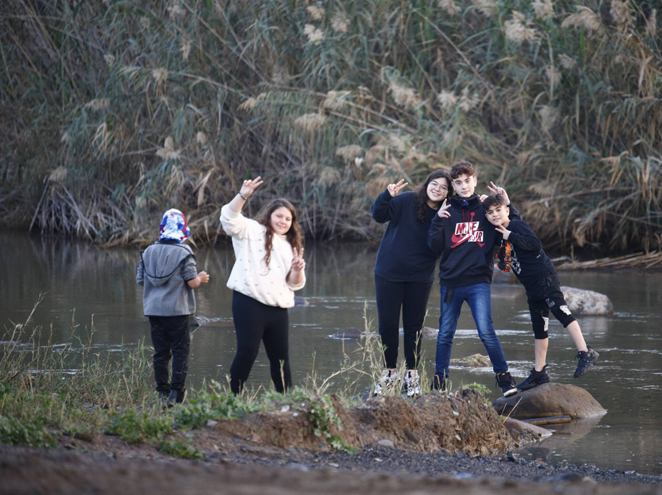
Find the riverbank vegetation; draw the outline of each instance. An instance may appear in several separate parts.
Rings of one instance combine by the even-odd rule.
[[[151,355],[153,350],[140,342],[110,348],[94,344],[94,325],[84,330],[72,321],[71,336],[66,342],[54,344],[28,321],[8,329],[0,340],[0,444],[51,447],[67,445],[91,451],[114,450],[125,444],[183,458],[202,459],[211,452],[236,449],[233,438],[278,448],[335,449],[349,452],[384,440],[399,448],[421,452],[436,452],[442,449],[482,455],[504,452],[515,444],[496,413],[483,398],[478,383],[445,393],[431,393],[424,375],[424,394],[412,401],[401,398],[399,386],[389,390],[381,397],[371,400],[375,381],[381,373],[379,339],[367,326],[362,345],[356,353],[346,358],[330,376],[321,378],[312,370],[302,384],[285,394],[260,388],[247,390],[236,396],[230,392],[229,386],[212,381],[197,389],[189,390],[186,402],[168,409],[153,390]],[[402,368],[399,372],[401,384],[404,372]]]
[[[390,182],[403,178],[418,185],[430,170],[466,158],[478,165],[481,193],[489,179],[504,185],[550,250],[588,248],[600,252],[633,252],[660,248],[662,108],[658,97],[662,86],[657,3],[620,0],[388,0],[307,2],[302,0],[209,0],[48,2],[43,0],[12,0],[0,6],[0,178],[1,222],[83,237],[109,246],[152,240],[155,223],[166,208],[177,207],[188,213],[195,242],[216,241],[220,206],[234,195],[244,177],[261,175],[266,179],[260,195],[249,203],[250,214],[275,195],[295,199],[305,231],[310,237],[370,239],[380,235],[368,214],[371,201]]]

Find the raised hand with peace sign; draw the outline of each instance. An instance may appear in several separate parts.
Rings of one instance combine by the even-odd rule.
[[[439,208],[437,212],[437,215],[441,218],[450,218],[451,214],[448,210],[451,208],[451,204],[447,202],[446,198],[442,204]]]
[[[401,179],[398,183],[394,184],[392,183],[387,186],[388,191],[392,197],[396,197],[402,189],[408,185],[408,182],[404,182],[404,179]]]
[[[488,189],[492,194],[497,195],[499,195],[503,197],[506,205],[510,205],[510,202],[506,191],[503,187],[497,186],[491,181],[489,187],[488,185]]]

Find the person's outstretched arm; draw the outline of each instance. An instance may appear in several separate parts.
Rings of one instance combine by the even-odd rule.
[[[223,230],[231,237],[244,238],[250,221],[241,214],[241,211],[246,202],[254,192],[263,182],[259,176],[252,180],[248,180],[244,181],[239,193],[227,204],[222,207],[220,219]]]
[[[254,192],[263,182],[259,176],[252,180],[248,180],[244,181],[242,186],[238,194],[232,199],[228,205],[230,209],[234,212],[239,213],[242,209],[248,199]]]

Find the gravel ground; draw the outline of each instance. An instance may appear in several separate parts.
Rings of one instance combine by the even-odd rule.
[[[506,479],[542,482],[591,480],[598,483],[638,483],[662,485],[662,476],[643,475],[632,471],[625,472],[617,469],[601,469],[591,465],[573,465],[569,464],[553,465],[537,460],[528,460],[520,458],[515,452],[499,457],[471,457],[461,453],[456,455],[443,452],[431,454],[414,453],[380,446],[361,449],[357,454],[349,454],[342,452],[312,452],[301,449],[288,449],[279,454],[245,446],[231,454],[211,454],[210,462],[225,462],[274,466],[288,466],[305,471],[328,467],[341,470],[377,473],[408,473],[425,476],[450,476],[457,479],[471,479],[497,477]]]

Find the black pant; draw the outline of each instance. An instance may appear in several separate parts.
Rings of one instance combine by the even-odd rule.
[[[265,305],[254,299],[238,292],[233,292],[232,310],[237,342],[237,351],[230,369],[231,385],[232,392],[236,394],[240,393],[249,375],[259,350],[260,340],[264,342],[265,350],[270,363],[270,374],[276,390],[281,393],[292,386],[291,374],[289,365],[288,334],[289,319],[287,309]]]
[[[400,310],[402,306],[404,340],[404,350],[407,369],[413,369],[417,368],[420,356],[421,344],[420,336],[426,313],[432,282],[423,283],[407,282],[392,282],[375,274],[376,297],[379,323],[379,328],[382,344],[385,348],[384,354],[385,368],[396,368],[398,354]]]
[[[188,369],[188,358],[190,346],[189,319],[188,315],[182,316],[150,316],[151,332],[152,341],[155,352],[153,358],[154,373],[157,386],[156,390],[160,393],[167,394],[172,390],[183,392]],[[169,363],[172,356],[172,382],[169,378]]]

